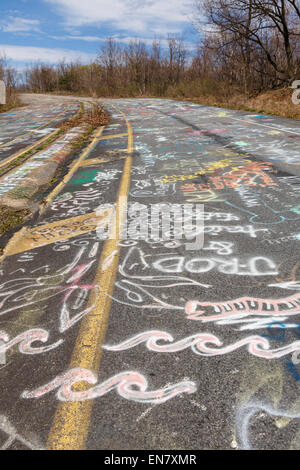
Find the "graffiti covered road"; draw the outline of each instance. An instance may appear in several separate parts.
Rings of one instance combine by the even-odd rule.
[[[79,111],[79,104],[78,100],[72,100],[64,98],[48,97],[44,95],[37,97],[30,94],[23,94],[21,97],[23,102],[26,106],[22,107],[0,114],[0,167],[13,160],[22,152],[30,149],[35,145],[40,143],[55,132],[57,126],[71,117]]]
[[[37,220],[17,233],[6,249],[0,272],[0,378],[1,388],[0,421],[0,447],[12,449],[240,449],[300,449],[300,403],[299,399],[300,361],[300,131],[298,121],[167,100],[149,99],[105,100],[105,105],[111,115],[110,125],[97,130],[91,143],[76,161],[62,182],[49,194]],[[200,204],[203,210],[198,216],[205,242],[201,248],[187,249],[186,239],[174,239],[163,230],[164,238],[150,236],[163,228],[162,220],[150,217],[149,209],[154,204],[175,205]],[[104,208],[123,227],[127,223],[127,236],[104,240],[99,234],[104,227]],[[140,233],[139,239],[132,234],[134,230]],[[128,206],[127,218],[124,208],[126,201]]]

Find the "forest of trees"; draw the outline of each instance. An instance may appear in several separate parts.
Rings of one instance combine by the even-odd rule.
[[[37,63],[28,67],[22,76],[23,90],[38,92],[63,92],[96,96],[151,96],[194,97],[209,94],[231,94],[237,92],[252,96],[262,91],[289,86],[296,78],[300,79],[300,0],[195,0],[194,27],[198,30],[199,42],[197,50],[191,52],[180,37],[170,36],[164,41],[155,40],[151,45],[137,39],[124,46],[109,37],[102,46],[94,62],[88,65],[63,62],[53,66]]]

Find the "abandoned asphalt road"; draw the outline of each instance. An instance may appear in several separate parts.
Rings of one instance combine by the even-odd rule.
[[[57,130],[57,126],[75,114],[79,111],[79,101],[62,98],[58,99],[44,95],[38,97],[26,94],[21,95],[24,106],[6,113],[0,114],[0,166],[11,161],[12,157],[44,140]]]
[[[299,366],[297,356],[300,346],[300,255],[300,131],[298,121],[160,99],[122,99],[104,101],[111,115],[111,125],[97,131],[94,139],[59,185],[47,197],[48,203],[35,222],[16,234],[8,246],[1,266],[0,321],[2,348],[0,420],[0,443],[2,448],[95,449],[300,449]],[[191,239],[174,239],[164,231],[164,240],[156,234],[163,223],[151,216],[150,207],[159,204],[198,207],[204,241],[203,246],[190,249]],[[105,207],[118,221],[127,222],[127,236],[104,240],[100,236]],[[123,211],[128,197],[128,217]]]

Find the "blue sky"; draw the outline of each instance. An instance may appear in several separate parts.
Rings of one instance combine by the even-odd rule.
[[[114,37],[122,43],[126,43],[132,38],[140,38],[150,42],[155,38],[165,39],[169,33],[183,36],[191,48],[197,37],[191,25],[193,0],[22,0],[0,0],[0,55],[5,54],[12,65],[21,68],[27,63],[31,63],[37,60],[47,63],[54,63],[64,58],[68,60],[75,60],[79,59],[84,63],[88,63],[94,59],[105,37]]]

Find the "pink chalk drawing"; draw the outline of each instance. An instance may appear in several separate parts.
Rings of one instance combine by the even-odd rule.
[[[222,320],[233,320],[236,318],[242,318],[253,315],[262,316],[286,316],[295,315],[300,313],[300,294],[294,294],[296,295],[275,300],[271,299],[258,299],[251,297],[243,297],[235,299],[231,301],[215,302],[207,302],[191,301],[187,302],[185,309],[188,319],[202,321],[203,323]]]
[[[148,387],[148,383],[145,377],[138,372],[130,371],[122,372],[97,385],[97,377],[92,371],[82,368],[74,368],[58,376],[50,382],[32,391],[24,391],[20,398],[29,399],[38,398],[58,388],[56,395],[58,400],[66,402],[73,401],[83,401],[90,400],[101,397],[116,388],[119,395],[128,400],[143,403],[161,404],[175,397],[184,393],[190,394],[196,392],[196,386],[194,382],[188,381],[183,381],[157,390],[147,391]],[[72,386],[80,382],[86,382],[94,386],[87,390],[81,391],[73,391]]]
[[[182,351],[190,347],[194,354],[202,356],[216,356],[230,353],[244,346],[248,346],[248,352],[255,356],[266,359],[273,359],[282,357],[295,351],[300,349],[300,341],[296,341],[288,345],[275,349],[270,349],[270,344],[267,339],[257,335],[250,336],[229,345],[222,347],[223,343],[217,336],[209,333],[201,333],[195,334],[175,342],[173,336],[163,331],[157,331],[153,330],[139,334],[117,345],[113,346],[105,345],[103,348],[109,351],[118,352],[130,349],[140,344],[145,342],[147,348],[151,351],[162,353],[169,353]],[[164,341],[173,344],[158,344],[158,341]]]
[[[14,338],[10,340],[8,335],[5,331],[0,331],[0,340],[4,342],[2,344],[0,347],[0,353],[3,353],[19,343],[19,351],[23,354],[41,354],[49,351],[56,348],[64,341],[61,339],[55,343],[47,346],[33,347],[32,343],[36,342],[47,343],[49,336],[49,332],[42,329],[32,329],[27,331],[20,334]]]

